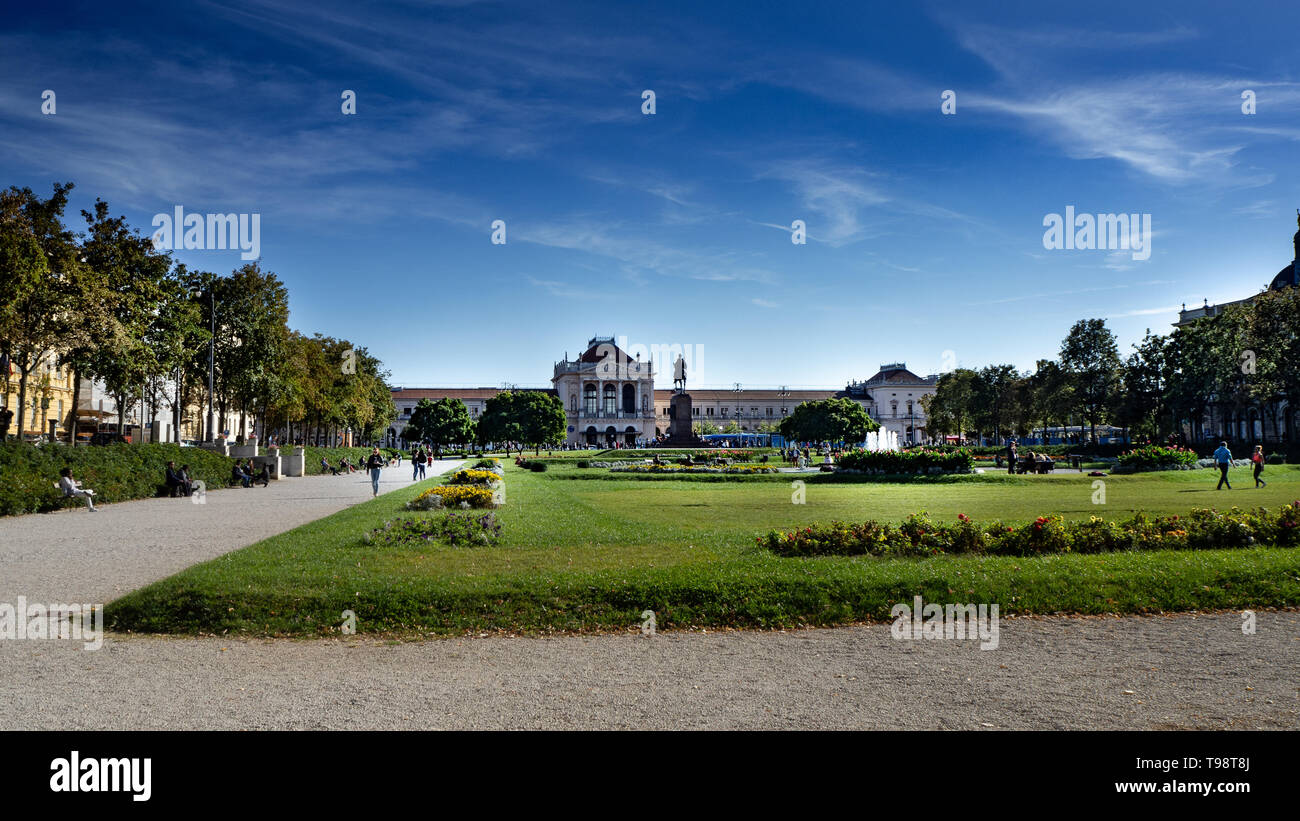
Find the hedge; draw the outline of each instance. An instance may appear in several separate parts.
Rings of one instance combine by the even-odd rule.
[[[10,440],[0,444],[0,516],[50,511],[66,507],[85,505],[83,500],[65,497],[55,486],[62,468],[71,467],[74,478],[95,492],[96,502],[110,503],[156,496],[164,483],[167,460],[175,461],[177,466],[189,464],[191,479],[204,481],[209,488],[223,488],[229,480],[232,460],[211,451],[172,444],[125,444],[71,447],[58,444],[37,445]]]
[[[936,449],[919,448],[905,451],[876,451],[856,450],[842,455],[837,462],[837,468],[889,474],[908,474],[938,472],[970,472],[973,461],[970,451],[963,449],[948,451]]]

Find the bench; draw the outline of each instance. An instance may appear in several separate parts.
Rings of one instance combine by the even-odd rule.
[[[1054,469],[1055,463],[1050,457],[1045,459],[1035,459],[1031,457],[1026,456],[1017,458],[1017,474],[1046,474],[1050,472]]]

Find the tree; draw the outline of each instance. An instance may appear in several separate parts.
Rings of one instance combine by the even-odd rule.
[[[437,457],[441,458],[441,448],[445,445],[459,444],[472,441],[473,423],[468,410],[461,400],[452,398],[444,398],[435,402],[425,399],[420,400],[411,416],[410,427],[414,429],[419,440],[431,443],[435,449]]]
[[[1060,423],[1067,419],[1074,402],[1073,390],[1064,371],[1055,360],[1037,360],[1035,373],[1029,379],[1029,391],[1033,417],[1042,422],[1044,444],[1048,444],[1049,430],[1053,421]]]
[[[86,266],[94,280],[92,292],[102,298],[102,314],[94,318],[95,336],[92,344],[74,349],[70,354],[72,364],[103,383],[106,391],[115,398],[118,410],[118,431],[122,432],[128,407],[149,378],[163,374],[170,365],[159,362],[157,355],[167,346],[158,344],[160,309],[177,283],[169,279],[170,257],[156,251],[151,240],[130,227],[123,216],[111,217],[107,203],[97,199],[93,211],[81,211],[88,228],[82,249]]]
[[[76,311],[87,304],[77,298],[85,275],[75,236],[64,225],[62,220],[71,184],[55,184],[53,194],[43,201],[28,188],[11,188],[0,196],[0,218],[5,223],[0,239],[5,247],[0,253],[5,264],[5,279],[0,292],[0,340],[4,347],[2,352],[19,371],[17,430],[21,440],[26,416],[28,380],[38,365],[75,344],[87,331]]]
[[[477,434],[479,441],[505,443],[508,449],[510,442],[516,443],[521,454],[526,446],[532,446],[539,453],[541,445],[556,442],[564,438],[566,419],[562,401],[555,395],[539,391],[504,391],[487,400],[484,412],[478,421]]]
[[[847,398],[834,398],[802,403],[795,408],[791,415],[782,420],[780,427],[782,435],[789,439],[804,441],[861,442],[868,433],[879,430],[880,425],[870,417],[858,402]]]
[[[709,420],[702,420],[704,421],[694,422],[692,426],[692,431],[698,436],[715,434],[719,433],[719,428]]]
[[[1253,303],[1249,322],[1248,343],[1255,354],[1255,371],[1249,388],[1258,401],[1268,402],[1272,412],[1275,438],[1279,429],[1278,411],[1281,399],[1285,399],[1288,418],[1284,420],[1287,442],[1293,441],[1293,421],[1300,404],[1300,354],[1300,289],[1292,288],[1281,291],[1269,291],[1259,296]]]
[[[972,417],[978,427],[985,430],[992,429],[995,442],[1001,443],[1001,429],[1010,422],[1015,382],[1019,375],[1013,365],[1004,364],[993,366],[987,366],[978,371],[971,385]]]
[[[1134,351],[1123,363],[1120,373],[1120,386],[1113,409],[1114,416],[1126,429],[1133,428],[1158,440],[1164,412],[1167,337],[1152,335],[1148,328],[1142,341],[1133,346]]]
[[[1114,334],[1107,328],[1103,319],[1089,319],[1076,322],[1061,345],[1060,361],[1089,422],[1091,442],[1096,443],[1096,425],[1111,402],[1117,385],[1120,360]]]
[[[971,369],[959,368],[940,376],[936,384],[936,390],[926,407],[928,423],[933,431],[935,424],[943,432],[954,432],[960,438],[975,415],[975,404],[977,373]]]

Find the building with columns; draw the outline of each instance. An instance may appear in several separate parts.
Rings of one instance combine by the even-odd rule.
[[[639,353],[634,359],[616,345],[613,337],[594,337],[589,340],[585,351],[573,361],[567,355],[554,365],[552,380],[554,390],[564,404],[566,415],[566,444],[612,446],[616,443],[631,445],[654,438],[657,432],[653,360],[641,361]],[[658,430],[666,430],[665,422]]]
[[[863,405],[869,415],[886,429],[896,433],[901,444],[923,444],[929,442],[922,398],[936,393],[938,375],[921,377],[907,369],[904,362],[882,364],[874,376],[863,382],[850,382],[844,393]]]
[[[606,447],[635,445],[668,433],[672,389],[655,389],[654,361],[627,354],[612,337],[590,337],[582,354],[571,360],[568,355],[554,364],[550,390],[561,399],[566,412],[565,445]],[[844,389],[736,388],[728,389],[687,388],[692,398],[693,422],[711,425],[720,432],[770,433],[802,403],[833,398],[850,398],[862,405],[871,417],[897,434],[900,443],[928,443],[922,397],[934,393],[938,376],[919,377],[900,362],[883,365],[869,380],[849,382]],[[392,392],[399,416],[389,433],[394,442],[420,399],[456,398],[465,403],[473,419],[481,415],[487,401],[505,388],[398,388]]]

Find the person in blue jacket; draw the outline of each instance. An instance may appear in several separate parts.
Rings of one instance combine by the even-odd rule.
[[[1221,473],[1221,477],[1215,490],[1222,489],[1225,484],[1231,491],[1231,486],[1228,480],[1228,471],[1231,466],[1232,455],[1225,440],[1214,453],[1214,457]]]

